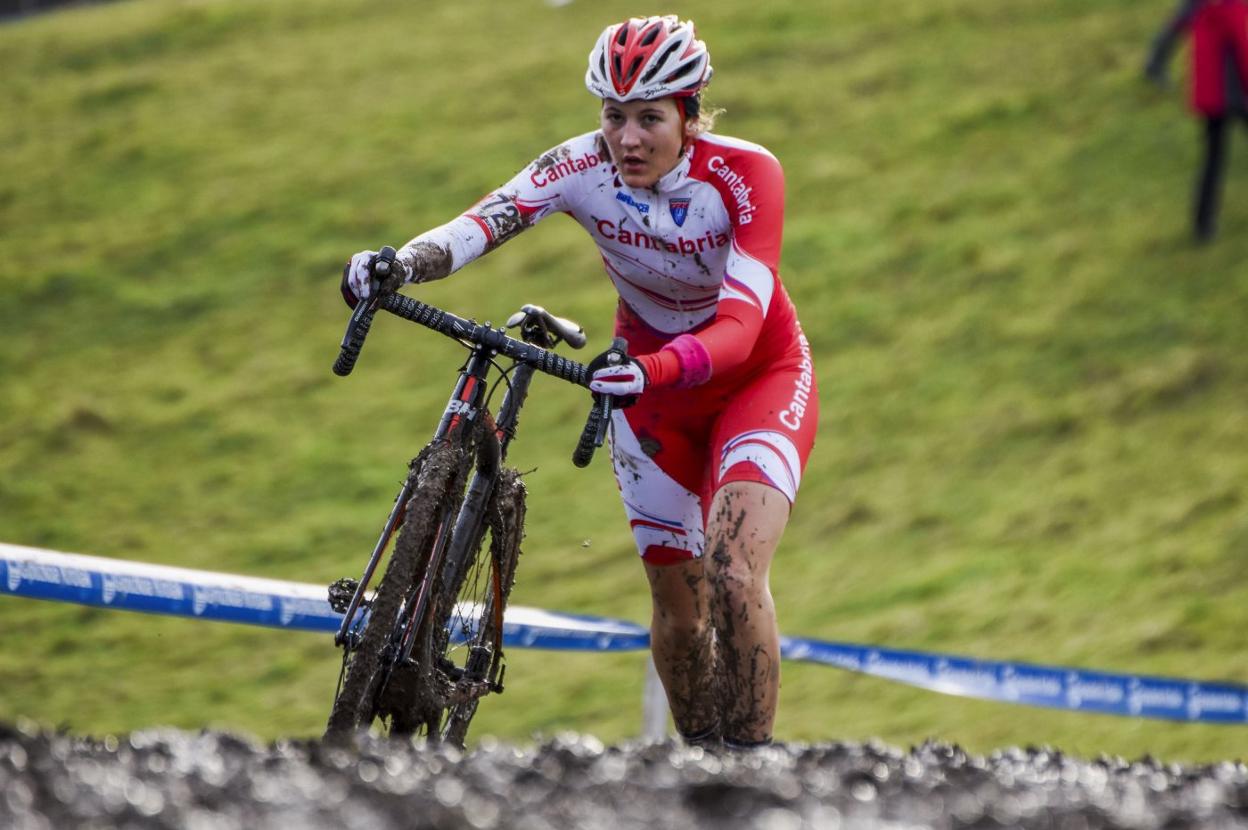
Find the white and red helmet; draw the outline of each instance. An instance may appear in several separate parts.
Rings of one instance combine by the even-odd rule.
[[[606,27],[590,54],[585,81],[589,91],[599,98],[621,101],[648,100],[672,96],[685,97],[697,94],[708,84],[713,72],[705,43],[697,39],[692,21],[679,21],[675,14],[632,19]]]

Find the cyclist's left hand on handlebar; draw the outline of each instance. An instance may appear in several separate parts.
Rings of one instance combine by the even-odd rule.
[[[587,367],[590,374],[589,388],[595,392],[612,396],[615,400],[615,407],[620,408],[632,405],[648,384],[648,379],[644,369],[640,364],[625,353],[613,348],[604,352],[592,360]]]
[[[361,299],[366,299],[379,289],[386,292],[393,292],[408,281],[408,271],[401,261],[397,260],[392,264],[392,274],[383,282],[379,282],[373,271],[373,267],[377,260],[378,251],[366,250],[353,255],[344,269],[341,288],[344,299],[350,307],[354,308]]]

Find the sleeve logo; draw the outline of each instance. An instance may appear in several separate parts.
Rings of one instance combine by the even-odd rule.
[[[746,184],[744,175],[733,170],[722,156],[716,155],[711,158],[708,163],[708,169],[722,180],[726,185],[736,204],[738,211],[738,224],[743,225],[752,222],[756,207],[750,198],[753,187]]]

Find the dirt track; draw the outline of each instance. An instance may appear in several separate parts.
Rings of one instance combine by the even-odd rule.
[[[89,827],[211,829],[277,827],[322,828],[596,828],[852,828],[1174,828],[1195,826],[1248,828],[1248,768],[1238,762],[1188,768],[1116,759],[1074,760],[1052,751],[1009,749],[984,757],[968,756],[955,746],[931,744],[906,752],[875,744],[788,745],[742,755],[709,753],[672,744],[604,746],[593,738],[568,736],[525,748],[486,742],[468,754],[367,739],[351,748],[335,748],[312,741],[279,741],[269,746],[228,734],[157,729],[97,740],[0,725],[0,828]]]

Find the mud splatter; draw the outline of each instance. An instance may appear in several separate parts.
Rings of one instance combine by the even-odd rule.
[[[709,268],[702,258],[700,253],[695,252],[693,256],[695,262],[701,270],[706,276],[711,276],[711,272]]]
[[[652,629],[653,655],[656,667],[663,681],[673,719],[679,732],[685,735],[707,734],[708,738],[718,740],[719,714],[715,637],[713,626],[703,623],[706,619],[704,590],[705,582],[699,562],[692,562],[682,567],[683,572],[664,568],[647,568],[656,599]],[[671,592],[678,578],[690,594],[689,606],[678,615],[671,614],[658,597]]]
[[[449,275],[453,268],[453,262],[452,255],[449,249],[428,241],[420,241],[407,248],[410,253],[405,259],[407,264],[411,270],[413,283],[427,282],[442,279]]]
[[[711,618],[715,629],[719,712],[725,738],[743,741],[752,741],[769,737],[775,708],[779,677],[778,656],[768,631],[775,626],[764,617],[756,622],[751,617],[750,599],[759,599],[758,609],[766,614],[764,601],[756,595],[760,589],[753,581],[753,566],[748,557],[738,562],[739,552],[747,549],[742,533],[746,517],[745,508],[735,505],[732,493],[721,491],[724,499],[708,528],[710,551],[707,569],[711,587]]]
[[[553,168],[561,162],[570,159],[572,154],[570,146],[564,145],[560,145],[544,154],[531,164],[531,168],[534,173],[547,171]]]
[[[657,456],[662,451],[662,443],[652,436],[643,435],[639,437],[639,445],[642,450],[648,457],[653,458]]]

